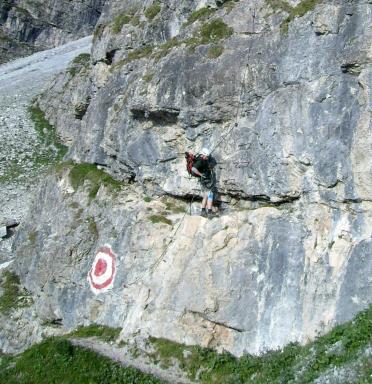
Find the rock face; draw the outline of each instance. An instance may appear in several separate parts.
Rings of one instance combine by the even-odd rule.
[[[37,0],[3,0],[0,5],[0,64],[20,56],[26,56],[36,51],[54,47],[90,34],[93,30],[96,23],[101,13],[105,0],[62,1],[54,0],[43,1]]]
[[[237,355],[282,346],[291,341],[303,342],[335,324],[347,320],[371,302],[372,251],[371,96],[372,73],[371,68],[372,6],[370,1],[290,2],[285,7],[272,1],[187,1],[147,4],[137,1],[112,1],[97,24],[90,65],[59,75],[38,102],[70,148],[69,157],[77,161],[99,164],[116,179],[131,183],[115,195],[105,186],[93,191],[89,178],[78,186],[67,169],[45,181],[32,209],[32,220],[19,234],[15,247],[17,270],[25,287],[36,296],[35,309],[43,319],[61,319],[67,329],[94,322],[123,328],[122,337],[149,335],[228,350]],[[199,151],[202,146],[213,148],[217,164],[216,173],[224,215],[213,220],[177,213],[169,207],[198,193],[196,182],[188,180],[182,153],[189,148]],[[174,197],[167,206],[164,194]],[[145,203],[144,194],[150,195],[153,201]]]

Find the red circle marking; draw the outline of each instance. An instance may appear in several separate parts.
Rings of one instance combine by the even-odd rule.
[[[103,259],[99,259],[95,266],[94,275],[98,277],[99,276],[103,275],[106,272],[107,268],[107,262]]]
[[[105,272],[107,268],[107,262],[101,259],[99,259],[96,265],[94,272],[91,270],[89,274],[90,280],[92,287],[96,289],[96,290],[100,290],[105,288],[109,286],[112,282],[114,278],[116,268],[115,263],[116,259],[115,255],[109,247],[102,247],[97,251],[97,255],[99,253],[104,253],[110,257],[112,261],[111,264],[111,274],[109,278],[104,282],[100,284],[95,283],[94,281],[94,277],[97,276],[101,276],[95,273],[98,272],[96,273],[102,272],[100,268],[104,265],[97,266],[102,261],[106,264],[104,273],[106,273]]]

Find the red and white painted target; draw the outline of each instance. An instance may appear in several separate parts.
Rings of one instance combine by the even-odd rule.
[[[96,295],[100,293],[106,292],[108,290],[112,289],[114,283],[116,272],[116,256],[109,245],[106,245],[100,248],[99,248],[96,255],[91,269],[88,275],[88,279],[91,289]]]

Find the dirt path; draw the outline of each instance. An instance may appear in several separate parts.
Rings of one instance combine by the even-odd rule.
[[[70,340],[74,345],[87,348],[120,363],[125,366],[130,366],[139,370],[145,373],[150,374],[166,382],[173,384],[190,384],[194,383],[186,377],[183,371],[175,367],[163,368],[158,365],[155,365],[150,359],[143,356],[134,357],[129,351],[128,348],[121,348],[114,345],[108,344],[95,338],[75,338]]]

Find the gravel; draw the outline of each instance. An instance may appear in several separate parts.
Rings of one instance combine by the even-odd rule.
[[[35,130],[28,111],[32,101],[55,75],[66,68],[71,60],[78,55],[90,51],[92,36],[84,38],[47,51],[39,52],[28,57],[19,59],[0,66],[0,222],[12,219],[22,222],[25,216],[40,179],[48,169],[48,164],[40,164],[35,161],[35,157],[51,151],[44,143]],[[11,258],[10,253],[12,238],[0,240],[0,262]]]

